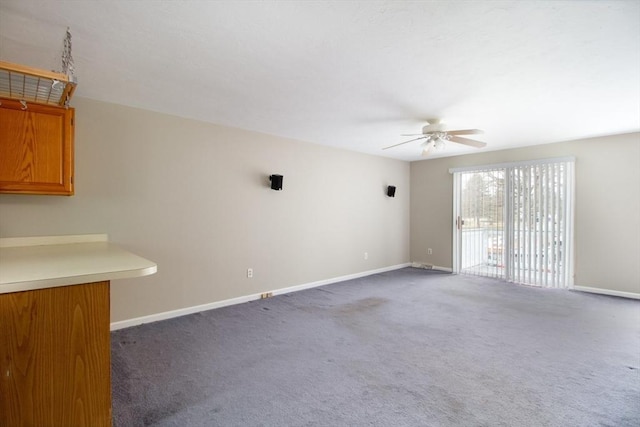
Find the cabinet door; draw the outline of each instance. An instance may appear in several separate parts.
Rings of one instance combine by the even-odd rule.
[[[12,293],[0,294],[0,426],[58,426],[73,427],[78,426],[111,427],[110,346],[109,315],[109,281]]]
[[[33,104],[28,104],[26,110],[19,101],[0,98],[0,193],[34,194],[73,195],[73,139],[74,109]]]

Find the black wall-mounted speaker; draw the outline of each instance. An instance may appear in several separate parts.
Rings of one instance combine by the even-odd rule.
[[[388,186],[387,191],[387,195],[390,197],[395,197],[396,186]]]
[[[274,175],[270,175],[270,177],[269,178],[271,182],[271,189],[276,190],[282,190],[283,179],[283,175]]]

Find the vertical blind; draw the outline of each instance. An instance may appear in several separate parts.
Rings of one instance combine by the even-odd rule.
[[[572,285],[571,281],[572,213],[573,162],[551,162],[542,164],[515,166],[508,169],[509,178],[508,205],[507,210],[510,214],[511,229],[508,235],[511,251],[507,267],[509,279],[515,282],[558,288],[568,288]]]
[[[503,278],[512,282],[555,288],[571,288],[573,284],[572,248],[573,244],[573,187],[574,159],[550,159],[542,161],[489,166],[454,171],[454,210],[456,217],[456,238],[454,242],[454,270],[461,273]]]

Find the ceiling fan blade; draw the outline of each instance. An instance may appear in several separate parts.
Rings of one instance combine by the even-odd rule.
[[[465,130],[457,130],[447,131],[447,134],[452,135],[465,135],[476,134],[480,134],[484,133],[484,131],[477,129],[467,129]]]
[[[473,140],[456,136],[451,136],[450,135],[449,140],[450,141],[478,148],[486,147],[486,143],[484,142]]]
[[[417,138],[416,138],[406,141],[383,148],[383,150],[384,150],[399,146],[407,143],[421,139],[426,138],[426,136],[422,136]]]

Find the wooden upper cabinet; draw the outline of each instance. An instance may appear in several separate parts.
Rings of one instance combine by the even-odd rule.
[[[0,193],[66,195],[73,195],[74,151],[74,109],[33,103],[25,103],[12,99],[0,98]]]

